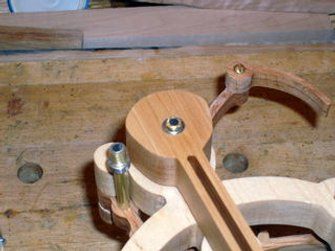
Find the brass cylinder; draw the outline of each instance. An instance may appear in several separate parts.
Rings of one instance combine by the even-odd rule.
[[[130,166],[130,160],[125,145],[122,143],[113,143],[109,148],[107,153],[108,159],[107,164],[109,171],[113,174],[114,184],[116,194],[116,198],[119,208],[125,209],[129,207],[130,203],[129,179],[129,175],[128,170]]]
[[[124,209],[129,208],[130,197],[129,186],[129,173],[127,172],[123,174],[114,174],[114,183],[116,194],[116,199],[118,204],[120,208]]]

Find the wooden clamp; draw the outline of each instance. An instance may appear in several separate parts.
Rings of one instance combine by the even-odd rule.
[[[202,98],[191,93],[183,91],[165,91],[152,94],[140,100],[130,111],[126,120],[127,145],[132,164],[150,180],[164,186],[175,186],[179,190],[196,220],[199,227],[208,240],[213,250],[261,250],[261,247],[230,195],[219,179],[209,163],[209,159],[211,151],[212,124],[219,120],[221,116],[233,106],[241,105],[247,101],[249,91],[252,86],[261,86],[278,89],[291,94],[305,101],[318,113],[327,114],[331,101],[306,81],[293,75],[259,67],[253,67],[242,64],[235,64],[227,70],[226,88],[209,106]],[[95,157],[96,167],[96,174],[99,191],[101,197],[112,195],[105,187],[111,186],[105,182],[112,182],[105,177],[102,167],[107,164],[100,161],[101,157]],[[182,129],[176,133],[169,133],[166,129],[166,123],[172,118],[170,126],[182,125]],[[134,221],[129,213],[122,216],[127,219],[131,226]],[[108,202],[104,205],[100,203],[102,211],[108,209]],[[100,190],[99,183],[104,184]],[[139,227],[141,223],[134,225]]]

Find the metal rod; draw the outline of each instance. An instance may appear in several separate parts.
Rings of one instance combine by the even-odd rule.
[[[108,155],[108,160],[107,164],[109,171],[113,174],[114,184],[116,195],[116,199],[118,204],[120,208],[125,209],[130,207],[129,175],[128,170],[130,166],[130,161],[125,144],[118,142],[114,143],[109,147],[107,155]]]

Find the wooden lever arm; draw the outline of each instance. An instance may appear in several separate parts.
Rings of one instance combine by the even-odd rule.
[[[200,227],[204,232],[211,245],[213,250],[239,250],[243,251],[254,250],[262,250],[253,233],[227,191],[211,166],[207,158],[203,152],[199,152],[196,156],[190,156],[186,158],[179,158],[181,168],[178,169],[178,186],[190,208]]]

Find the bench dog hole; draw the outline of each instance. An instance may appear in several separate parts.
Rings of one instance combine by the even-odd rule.
[[[36,182],[42,178],[43,174],[43,170],[41,166],[38,164],[29,162],[24,164],[18,169],[17,174],[17,176],[21,182],[28,184],[32,184]]]

